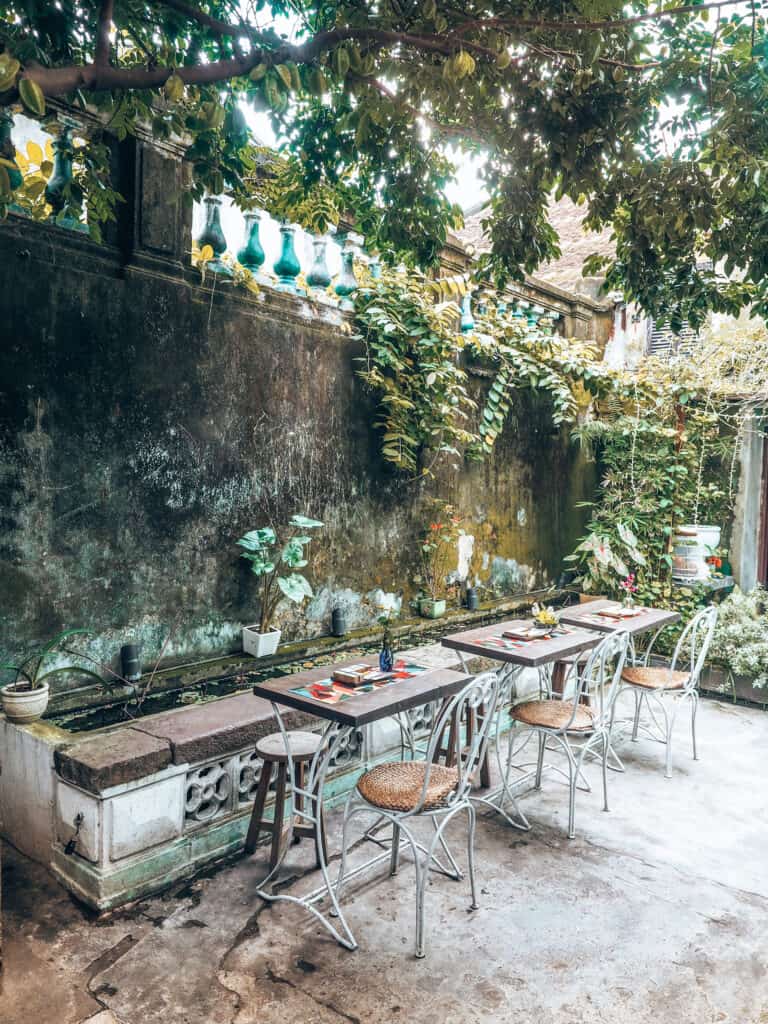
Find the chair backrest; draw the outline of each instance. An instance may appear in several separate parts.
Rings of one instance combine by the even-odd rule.
[[[574,704],[574,718],[578,705],[584,696],[589,695],[595,726],[606,725],[610,717],[614,702],[617,696],[630,642],[630,634],[622,629],[608,634],[591,651],[583,668],[579,673],[573,696]]]
[[[671,664],[671,671],[684,671],[689,673],[689,678],[685,686],[686,691],[698,687],[699,679],[713,636],[718,616],[718,608],[714,605],[709,605],[694,615],[684,629],[676,645]]]
[[[442,707],[433,725],[426,754],[427,769],[419,801],[414,809],[417,814],[422,807],[426,796],[433,760],[447,730],[449,735],[448,755],[458,774],[457,786],[444,803],[448,806],[465,797],[471,785],[473,776],[485,755],[496,713],[501,680],[495,671],[488,671],[478,675],[471,680]],[[457,728],[451,729],[452,722],[459,723]],[[473,723],[472,729],[467,726],[471,719]]]

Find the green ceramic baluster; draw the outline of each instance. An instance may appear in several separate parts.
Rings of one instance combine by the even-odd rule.
[[[300,263],[295,250],[295,243],[296,225],[281,224],[280,229],[282,246],[280,255],[273,268],[278,277],[277,290],[295,293],[297,292],[296,279],[301,269]]]

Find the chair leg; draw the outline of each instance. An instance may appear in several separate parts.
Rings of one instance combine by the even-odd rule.
[[[244,849],[245,855],[251,855],[255,852],[258,842],[266,799],[272,774],[272,762],[263,762],[261,774],[253,807]]]
[[[691,727],[692,739],[693,759],[698,760],[696,737],[696,719],[699,700],[697,691],[693,689],[691,698],[692,702]]]
[[[283,830],[287,766],[286,762],[280,762],[278,766],[274,810],[271,847],[270,854],[270,870],[276,866],[279,856]]]
[[[665,778],[669,779],[672,777],[671,770],[672,748],[672,737],[677,708],[677,702],[674,703],[672,713],[668,715],[663,699],[660,702],[665,715],[666,735]]]
[[[574,760],[573,756],[568,750],[569,770],[569,818],[568,833],[569,839],[575,838],[575,807],[576,791],[580,767]]]
[[[487,746],[479,770],[480,778],[480,784],[482,788],[490,788],[491,784],[491,778],[489,752]],[[466,741],[468,746],[471,744],[475,731],[478,727],[477,715],[474,710],[470,710],[468,714],[467,733]],[[481,706],[478,711],[482,719],[485,715],[485,707]]]
[[[451,852],[444,837],[438,828],[436,819],[433,818],[433,824],[439,833],[439,842],[447,859],[453,874],[452,876],[454,880],[459,881],[463,879],[463,874]],[[431,862],[427,865],[428,871],[431,866]]]
[[[638,738],[638,732],[642,703],[644,695],[642,691],[634,690],[633,691],[635,702],[635,712],[633,722],[632,741],[636,742]]]
[[[415,954],[416,958],[423,958],[426,952],[425,947],[424,924],[424,904],[426,884],[429,876],[429,866],[432,856],[432,850],[431,846],[423,864],[420,859],[419,850],[415,840],[408,827],[402,826],[402,830],[409,842],[413,856],[416,880],[416,915]]]
[[[297,793],[297,789],[304,790],[305,775],[303,762],[297,762],[294,766],[294,777],[291,813],[295,815],[296,812],[304,810],[304,798],[301,794]],[[293,837],[293,844],[296,845],[301,842],[302,835],[295,833]],[[303,823],[304,818],[298,818],[297,820]]]
[[[546,744],[546,737],[544,733],[538,732],[538,749],[537,764],[535,780],[535,789],[541,789],[544,756]]]
[[[390,858],[390,876],[394,876],[397,874],[399,865],[399,856],[401,835],[400,828],[397,824],[393,823],[392,844]]]
[[[609,810],[608,801],[608,755],[610,747],[609,737],[609,733],[604,733],[603,736],[602,774],[603,780],[603,791],[604,803],[603,810],[607,812]]]
[[[474,846],[476,815],[475,809],[471,802],[467,802],[467,806],[469,818],[468,827],[468,870],[470,879],[471,895],[471,902],[470,909],[474,910],[478,909],[475,869],[474,850]]]

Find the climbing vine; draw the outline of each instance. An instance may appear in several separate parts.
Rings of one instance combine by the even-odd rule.
[[[477,406],[469,394],[467,375],[457,360],[456,307],[453,303],[435,303],[435,291],[425,276],[417,272],[390,270],[378,280],[369,279],[360,290],[356,303],[356,330],[365,347],[358,374],[379,400],[376,423],[382,432],[382,457],[395,467],[413,476],[427,474],[442,457],[456,463],[460,461],[464,450],[477,443],[479,435],[470,427],[470,418]]]
[[[575,433],[580,443],[599,454],[602,473],[599,494],[592,505],[587,534],[567,560],[585,590],[621,596],[620,581],[631,571],[637,575],[639,601],[678,607],[683,611],[702,602],[704,595],[672,586],[672,546],[675,529],[685,523],[717,525],[726,537],[738,485],[738,456],[748,430],[762,430],[768,391],[768,332],[759,323],[734,323],[715,329],[709,328],[697,344],[695,358],[684,357],[672,360],[648,359],[636,371],[613,373],[610,387]]]
[[[457,465],[465,458],[481,459],[491,452],[509,413],[514,394],[521,388],[535,388],[549,394],[555,424],[572,423],[603,386],[595,351],[588,343],[565,339],[513,316],[503,315],[496,306],[478,316],[474,329],[464,337],[458,330],[459,310],[456,300],[468,290],[465,278],[436,280],[401,270],[386,270],[380,280],[367,279],[356,301],[356,333],[366,348],[358,373],[378,399],[377,425],[382,431],[382,457],[396,468],[414,476],[429,474],[442,460]],[[482,360],[494,376],[480,406],[471,393],[467,359]]]

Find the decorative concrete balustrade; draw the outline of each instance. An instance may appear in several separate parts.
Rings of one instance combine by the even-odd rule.
[[[258,283],[272,286],[278,291],[306,296],[321,302],[335,304],[347,312],[353,309],[352,297],[360,286],[354,265],[359,262],[367,264],[373,279],[380,277],[381,267],[379,259],[364,252],[362,236],[349,232],[336,238],[336,228],[330,225],[323,235],[307,236],[297,225],[274,221],[264,210],[251,210],[242,215],[241,245],[236,251],[237,262],[253,274]],[[223,202],[220,197],[208,196],[203,200],[204,222],[196,238],[198,248],[210,247],[214,256],[207,264],[207,269],[226,275],[231,273],[231,268],[222,257],[230,249],[222,223]],[[279,231],[278,253],[269,267],[264,230],[276,226]],[[311,258],[303,261],[301,253],[305,236],[311,245]],[[331,270],[334,264],[339,264],[338,273]],[[303,270],[305,286],[299,282]]]
[[[82,211],[78,212],[71,190],[74,177],[74,135],[80,127],[78,120],[61,113],[57,116],[58,134],[52,135],[48,132],[40,132],[41,136],[51,142],[53,153],[52,168],[45,185],[44,197],[51,210],[50,220],[60,227],[71,230],[82,231],[87,230]],[[14,137],[15,117],[6,110],[0,113],[0,151],[10,155],[16,149]],[[16,190],[23,184],[23,175],[14,158],[14,168],[7,168],[11,187]],[[12,203],[10,208],[17,213],[25,213],[21,207]]]
[[[167,886],[174,880],[192,874],[206,863],[242,849],[263,762],[254,754],[256,741],[277,729],[271,704],[246,692],[133,720],[122,725],[74,734],[43,721],[19,726],[0,716],[0,749],[3,753],[0,817],[6,836],[21,850],[51,869],[62,883],[88,905],[100,910],[110,909]],[[362,771],[363,732],[357,729],[335,756],[325,793],[329,803],[342,799]],[[365,755],[372,762],[400,757],[402,734],[395,719],[374,725],[366,740]],[[458,664],[455,653],[434,645],[401,652],[404,658],[437,668]],[[408,711],[408,732],[422,744],[434,719],[435,707],[429,705]],[[322,723],[299,711],[287,714],[288,728],[321,729]]]

